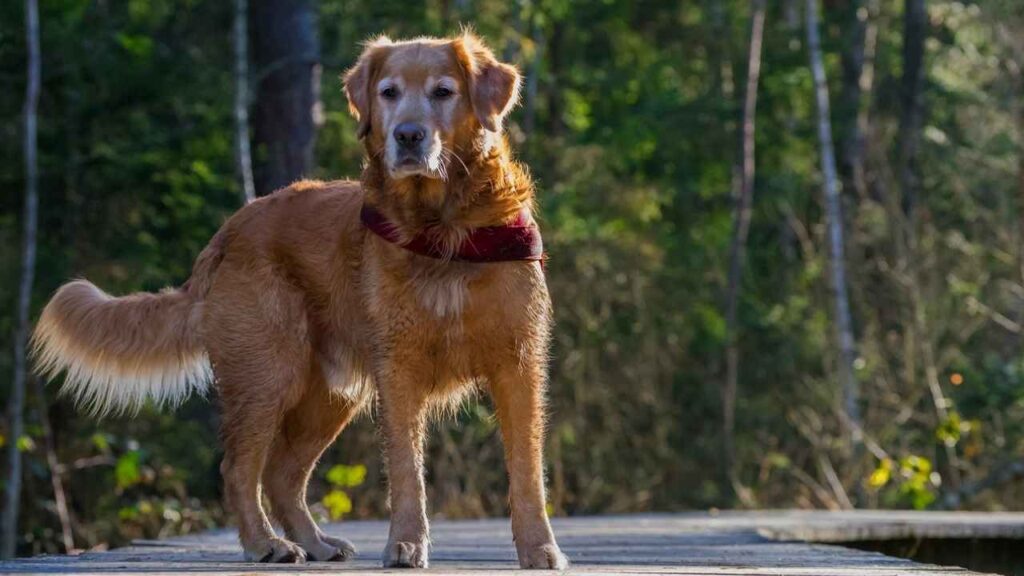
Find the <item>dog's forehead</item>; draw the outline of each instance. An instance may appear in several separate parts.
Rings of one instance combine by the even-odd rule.
[[[401,76],[405,82],[416,84],[425,82],[427,78],[456,74],[458,64],[453,50],[450,43],[421,41],[404,43],[392,46],[384,63],[383,70],[383,76]]]

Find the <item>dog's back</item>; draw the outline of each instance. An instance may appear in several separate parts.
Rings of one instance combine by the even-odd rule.
[[[212,377],[203,328],[204,305],[222,262],[228,255],[248,266],[319,266],[318,259],[329,258],[346,239],[357,244],[361,240],[357,216],[362,195],[357,182],[300,182],[244,207],[227,221],[197,258],[190,279],[179,288],[169,288],[157,293],[137,293],[114,298],[83,278],[61,286],[44,309],[33,334],[32,349],[37,372],[50,379],[66,370],[62,392],[71,395],[81,407],[95,414],[136,413],[147,401],[159,406],[176,406],[194,393],[204,394]],[[327,292],[327,286],[308,286],[315,291]],[[304,263],[295,259],[301,254],[309,255]],[[349,251],[359,251],[359,246],[350,246]],[[311,280],[323,275],[309,274]],[[287,256],[289,263],[278,261]]]

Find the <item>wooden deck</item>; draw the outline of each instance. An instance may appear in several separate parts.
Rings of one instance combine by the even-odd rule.
[[[864,511],[850,512],[770,511],[588,517],[555,519],[554,526],[561,546],[573,563],[568,574],[671,574],[840,576],[862,574],[873,576],[975,574],[961,568],[923,564],[831,544],[807,543],[920,538],[969,538],[1024,539],[1024,514],[926,513]],[[359,557],[348,563],[310,563],[302,565],[268,565],[243,562],[234,531],[224,530],[158,541],[139,541],[125,548],[76,556],[50,556],[0,563],[0,573],[147,574],[201,574],[207,576],[261,573],[312,574],[316,573],[377,574],[400,572],[380,569],[379,558],[387,536],[386,521],[355,521],[328,525],[326,531],[347,537],[357,545]],[[504,574],[518,567],[507,519],[472,521],[433,521],[431,573]]]

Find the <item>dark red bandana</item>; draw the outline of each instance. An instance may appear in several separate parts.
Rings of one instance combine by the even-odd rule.
[[[543,259],[543,245],[540,231],[526,210],[522,211],[514,222],[501,226],[490,226],[473,229],[451,257],[444,252],[442,244],[436,232],[429,229],[415,236],[408,242],[403,244],[396,228],[384,215],[369,205],[363,205],[360,216],[362,223],[370,230],[388,242],[397,244],[414,253],[438,259],[449,259],[453,261],[481,263],[511,261],[539,261]]]

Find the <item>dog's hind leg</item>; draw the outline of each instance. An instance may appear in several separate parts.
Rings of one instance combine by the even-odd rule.
[[[223,437],[225,456],[221,466],[227,500],[238,519],[239,535],[247,561],[286,563],[303,562],[306,557],[305,552],[297,545],[276,536],[261,504],[261,474],[275,436],[278,432],[281,415],[274,403],[267,402],[265,406],[248,404],[244,410],[225,410],[223,421]]]
[[[306,500],[306,489],[309,478],[320,456],[360,408],[359,401],[354,401],[339,394],[332,394],[321,377],[317,377],[310,385],[298,405],[289,411],[284,418],[263,472],[264,485],[271,504],[272,514],[281,524],[288,538],[298,543],[306,552],[311,561],[345,561],[355,556],[355,547],[347,540],[328,536],[321,531],[310,515]]]
[[[288,563],[305,561],[306,553],[297,544],[276,536],[261,504],[261,478],[273,444],[287,413],[301,400],[312,369],[310,347],[302,294],[270,274],[259,274],[225,262],[206,304],[204,322],[207,345],[216,378],[223,412],[222,433],[225,455],[221,466],[228,503],[237,516],[240,540],[247,559],[252,561]]]

